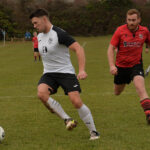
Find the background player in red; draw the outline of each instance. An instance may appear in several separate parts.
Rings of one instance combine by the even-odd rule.
[[[39,58],[39,62],[40,60],[40,56],[38,48],[38,41],[37,36],[37,32],[34,32],[33,35],[34,37],[32,39],[34,51],[34,59],[36,62],[37,58],[38,56]]]
[[[121,93],[124,89],[126,84],[129,84],[132,80],[140,99],[140,103],[144,110],[148,124],[150,124],[150,99],[147,93],[145,88],[144,77],[144,72],[143,68],[142,55],[143,47],[144,43],[150,44],[150,36],[149,32],[147,28],[139,25],[139,24],[141,20],[139,11],[135,9],[131,9],[127,12],[126,16],[126,20],[127,24],[118,27],[113,36],[111,40],[110,44],[108,48],[108,58],[110,69],[110,73],[115,76],[114,77],[114,89],[115,95],[120,95]],[[116,61],[114,64],[114,50],[118,47],[118,51],[116,55]]]

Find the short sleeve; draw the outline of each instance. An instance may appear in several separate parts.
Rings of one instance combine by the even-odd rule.
[[[117,29],[113,35],[110,43],[114,46],[117,47],[118,47],[120,39],[120,32],[118,28]]]
[[[54,25],[53,30],[55,30],[57,32],[59,44],[62,44],[68,47],[75,42],[74,38],[70,36],[67,32],[62,29],[55,26]]]

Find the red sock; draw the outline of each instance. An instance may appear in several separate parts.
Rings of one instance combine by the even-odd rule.
[[[146,117],[148,115],[150,115],[150,98],[147,98],[145,99],[140,102],[142,107],[143,107]]]

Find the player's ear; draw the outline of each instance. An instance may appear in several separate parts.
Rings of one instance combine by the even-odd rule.
[[[139,16],[138,21],[140,24],[141,22],[141,18]]]
[[[43,20],[46,21],[47,19],[47,17],[45,16],[43,16]]]

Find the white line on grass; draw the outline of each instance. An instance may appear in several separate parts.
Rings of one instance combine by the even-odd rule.
[[[22,98],[37,98],[37,96],[35,95],[23,96],[19,95],[17,96],[0,96],[0,99],[9,99]],[[103,96],[110,95],[114,95],[114,93],[112,92],[105,92],[103,93],[92,93],[88,94],[82,93],[82,95],[96,96]],[[123,92],[124,95],[132,95],[135,93],[131,92]],[[60,97],[65,96],[67,95],[61,94],[57,94],[53,96]]]
[[[87,41],[83,42],[82,47],[84,48],[86,46],[87,42],[85,42]]]

